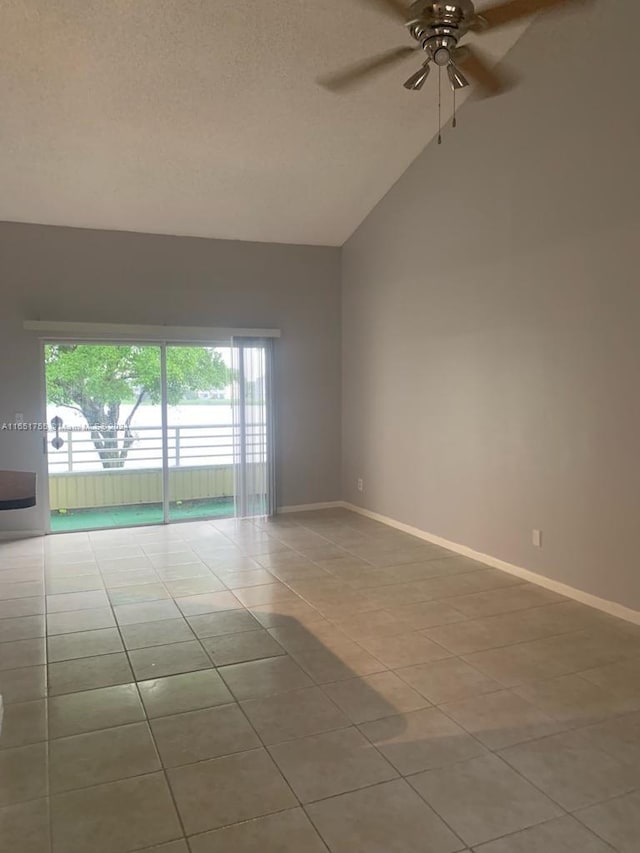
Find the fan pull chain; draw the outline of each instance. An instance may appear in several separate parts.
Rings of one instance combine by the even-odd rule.
[[[442,70],[441,66],[438,66],[438,138],[437,143],[438,145],[442,144],[441,125],[441,74]]]
[[[453,91],[453,114],[452,127],[455,128],[457,127],[456,106],[456,90],[454,86]]]

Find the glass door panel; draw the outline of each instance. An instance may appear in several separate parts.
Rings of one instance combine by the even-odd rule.
[[[49,343],[45,347],[45,369],[47,401],[49,490],[52,532],[129,526],[164,522],[161,385],[161,350],[159,346],[136,344],[89,344],[69,343]]]
[[[168,512],[170,521],[234,516],[233,439],[233,417],[231,395],[231,351],[230,346],[166,345],[167,403],[168,483]]]

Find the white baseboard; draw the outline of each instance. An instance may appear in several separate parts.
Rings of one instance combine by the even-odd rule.
[[[341,508],[345,506],[344,501],[332,501],[328,502],[323,502],[299,505],[283,506],[277,508],[277,514],[283,514],[309,511],[326,509]]]
[[[23,530],[21,531],[0,531],[0,541],[14,540],[44,536],[46,531],[42,530]]]
[[[492,556],[484,554],[464,545],[459,544],[377,513],[344,501],[342,506],[361,515],[412,535],[424,540],[513,575],[624,620],[640,625],[640,612],[618,603],[607,600]]]

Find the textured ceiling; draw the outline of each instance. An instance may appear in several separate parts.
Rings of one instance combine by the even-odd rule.
[[[413,58],[356,92],[336,97],[314,85],[315,76],[410,40],[402,28],[359,0],[14,0],[0,2],[0,220],[235,239],[341,245],[431,139],[437,127],[435,74],[421,93],[408,93],[400,84],[418,66]],[[483,37],[482,44],[496,58],[502,57],[524,30],[520,25]]]

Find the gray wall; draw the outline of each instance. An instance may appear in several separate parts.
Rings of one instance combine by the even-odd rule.
[[[640,3],[606,0],[576,15],[538,18],[507,58],[523,80],[514,92],[492,101],[468,103],[460,113],[458,130],[447,129],[442,146],[430,145],[347,243],[343,253],[343,494],[352,502],[632,608],[640,609],[639,535],[640,523],[640,289],[638,281],[640,233],[640,121],[636,43],[640,22]],[[543,549],[532,547],[532,528],[543,529]],[[601,46],[615,44],[615,58],[606,60]],[[364,478],[364,493],[356,491],[356,478]]]
[[[27,421],[44,421],[41,357],[37,335],[22,330],[24,319],[150,324],[280,328],[283,336],[276,344],[279,504],[288,505],[335,500],[340,497],[340,249],[249,243],[0,223],[0,422],[13,420],[15,412],[23,412]],[[0,468],[32,468],[42,462],[41,434],[0,432]],[[0,513],[0,531],[42,529],[41,509]]]

